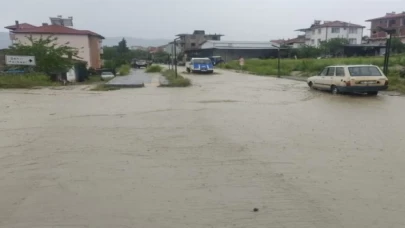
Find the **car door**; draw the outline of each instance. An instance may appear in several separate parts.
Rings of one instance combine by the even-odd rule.
[[[345,71],[344,67],[336,67],[335,73],[335,77],[333,79],[332,84],[336,86],[342,86],[344,84],[343,80],[345,76]]]
[[[322,89],[324,88],[322,84],[323,82],[322,83],[323,78],[327,75],[328,69],[329,68],[325,68],[323,71],[318,74],[318,76],[315,76],[313,81],[313,85],[315,88]]]
[[[336,67],[328,67],[328,70],[326,75],[322,78],[323,82],[323,85],[325,89],[330,89],[332,84],[333,84],[334,79],[336,70]]]

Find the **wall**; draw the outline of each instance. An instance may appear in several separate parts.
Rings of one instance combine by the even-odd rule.
[[[87,67],[91,67],[95,69],[100,68],[101,68],[101,59],[100,55],[102,50],[102,41],[99,37],[93,36],[89,36],[88,38],[89,42],[90,52],[90,62]]]
[[[319,46],[321,41],[329,40],[335,38],[355,39],[354,43],[351,44],[361,44],[363,33],[363,28],[356,28],[357,32],[355,33],[350,33],[350,29],[349,27],[343,28],[345,27],[340,27],[339,29],[339,33],[332,33],[332,27],[325,27],[323,28],[319,28],[313,29],[309,32],[306,33],[306,37],[309,37],[309,40],[306,41],[306,44],[312,46]],[[311,41],[313,40],[314,42]]]
[[[90,53],[89,40],[87,35],[55,35],[53,36],[58,38],[58,39],[56,43],[60,45],[69,42],[68,46],[79,49],[78,50],[78,56],[82,59],[80,60],[86,61],[89,66],[91,62]],[[25,44],[30,44],[30,42],[27,37],[29,34],[16,33],[14,37],[22,43]],[[44,35],[38,34],[32,34],[33,39],[40,39],[40,37],[46,38],[49,35],[42,34]]]

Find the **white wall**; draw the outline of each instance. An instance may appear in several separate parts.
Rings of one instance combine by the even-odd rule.
[[[328,28],[324,27],[324,28],[315,29],[309,30],[311,31],[306,32],[306,37],[310,39],[306,41],[306,45],[314,46],[318,46],[320,45],[319,41],[324,41],[329,40],[335,38],[343,38],[351,40],[351,44],[361,44],[363,33],[363,28],[355,28],[354,31],[349,28],[345,28],[341,27],[339,29],[339,33],[332,33],[333,28],[329,27]],[[351,33],[351,32],[355,32],[356,33]]]
[[[80,60],[86,61],[89,65],[91,64],[90,59],[90,52],[89,39],[87,35],[55,35],[52,37],[57,37],[58,39],[55,44],[63,45],[69,42],[68,46],[79,49],[78,50],[78,56],[82,59]],[[16,40],[17,40],[24,44],[30,44],[29,40],[28,40],[27,36],[31,36],[28,34],[16,33],[14,36]],[[32,34],[33,39],[39,39],[41,36],[41,34]],[[43,34],[42,35],[43,38],[45,38],[49,35]]]

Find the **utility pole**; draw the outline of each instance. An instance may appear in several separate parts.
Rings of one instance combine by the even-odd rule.
[[[277,65],[278,69],[278,73],[277,77],[280,78],[281,76],[281,63],[280,59],[281,59],[280,53],[281,45],[275,46],[277,45],[272,45],[273,47],[277,48],[278,52],[278,67]]]
[[[392,39],[392,35],[395,34],[396,30],[394,29],[389,29],[381,27],[379,27],[377,28],[381,31],[387,32],[385,33],[389,34],[389,37],[386,42],[386,49],[384,58],[384,62],[383,71],[385,75],[388,75],[389,71],[388,69],[389,65],[389,60],[391,47]]]
[[[176,41],[180,38],[176,38],[175,40],[174,38],[174,63],[175,73],[175,77],[176,79],[178,74],[177,71],[177,56],[176,49],[177,45]]]

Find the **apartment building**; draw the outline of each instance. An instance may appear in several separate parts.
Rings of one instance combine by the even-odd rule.
[[[40,26],[36,26],[31,24],[25,23],[20,24],[17,20],[14,25],[7,26],[4,28],[9,29],[11,42],[20,42],[24,44],[30,44],[28,37],[32,37],[37,40],[41,37],[45,37],[52,36],[58,38],[55,42],[56,45],[66,45],[77,49],[79,60],[87,62],[87,66],[95,69],[100,68],[102,64],[101,55],[103,53],[102,44],[104,37],[94,32],[87,30],[79,30],[68,26],[55,23],[51,20],[52,24],[44,23]]]
[[[191,34],[180,34],[176,35],[179,39],[178,43],[180,47],[181,51],[185,51],[196,50],[200,49],[202,44],[207,41],[209,40],[220,41],[223,35],[219,34],[206,34],[204,30],[196,30]]]
[[[379,28],[391,29],[395,30],[395,32],[394,36],[399,37],[404,44],[405,42],[405,12],[399,13],[392,12],[390,13],[386,13],[386,15],[381,17],[376,18],[367,20],[367,22],[371,22],[370,31],[370,37],[369,41],[372,43],[381,44],[385,44],[386,41],[389,35],[385,32],[380,30]]]
[[[344,38],[348,40],[350,44],[361,44],[363,35],[364,26],[350,23],[341,21],[324,21],[323,23],[319,20],[315,20],[313,24],[309,28],[299,29],[295,31],[305,32],[305,45],[317,47],[324,41],[327,41],[334,38]]]

